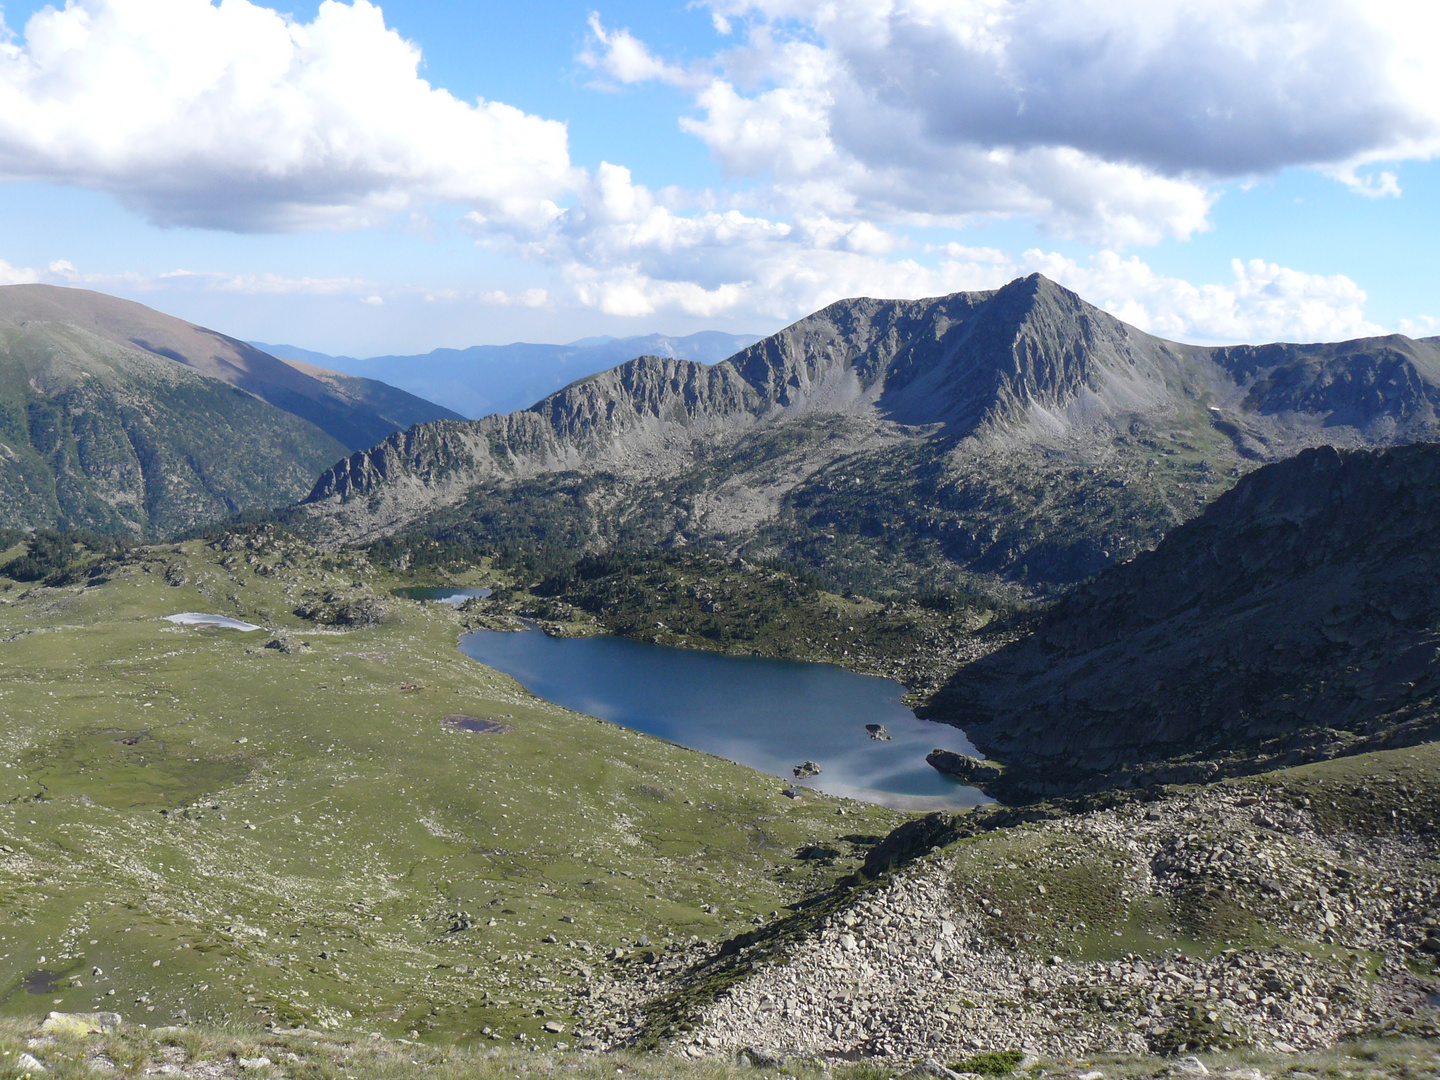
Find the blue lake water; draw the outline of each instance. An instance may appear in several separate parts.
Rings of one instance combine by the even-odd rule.
[[[491,588],[418,587],[394,589],[394,595],[407,599],[446,603],[457,606],[472,598],[481,598],[491,596]]]
[[[462,636],[459,649],[467,656],[511,675],[534,694],[562,706],[728,759],[828,793],[910,810],[943,809],[991,802],[986,796],[933,770],[924,756],[936,747],[972,754],[976,753],[960,729],[916,718],[900,701],[904,689],[895,681],[858,675],[832,665],[732,656],[655,645],[607,635],[572,639],[552,638],[539,631],[501,632],[479,630]],[[806,759],[816,761],[824,772],[808,780],[795,780],[791,770]],[[885,724],[891,741],[872,740],[864,725]]]

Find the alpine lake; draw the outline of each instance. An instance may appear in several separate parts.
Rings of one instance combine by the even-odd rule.
[[[917,718],[901,701],[905,689],[895,681],[852,673],[834,665],[728,655],[656,645],[611,635],[559,639],[533,629],[517,632],[474,630],[460,638],[461,653],[512,677],[532,693],[561,706],[784,778],[796,788],[810,787],[834,795],[916,812],[989,804],[984,794],[934,770],[924,757],[935,748],[976,754],[961,729]],[[419,589],[402,592],[408,598],[458,604],[483,590]],[[797,777],[794,770],[804,762],[814,762],[821,770],[813,776]]]

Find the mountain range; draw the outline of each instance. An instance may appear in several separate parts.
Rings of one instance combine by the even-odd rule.
[[[343,454],[372,444],[401,427],[457,415],[381,383],[295,367],[237,340],[134,303],[95,292],[35,284],[0,287],[0,524],[30,528],[54,526],[160,536],[244,510],[289,502],[306,492],[320,470]]]
[[[1152,546],[1251,470],[1314,445],[1383,446],[1433,438],[1440,429],[1440,345],[1397,335],[1334,344],[1201,347],[1167,341],[1137,330],[1038,274],[994,290],[912,301],[857,299],[838,302],[712,366],[668,357],[641,357],[571,384],[524,410],[471,422],[423,424],[337,463],[321,477],[300,509],[328,544],[417,531],[486,547],[510,536],[577,553],[621,546],[702,546],[816,566],[851,587],[917,589],[956,584],[1052,593]]]
[[[324,354],[289,345],[250,342],[255,347],[289,361],[297,361],[386,383],[432,401],[444,401],[471,418],[523,409],[567,384],[641,355],[676,357],[707,364],[723,360],[755,341],[756,337],[706,331],[681,337],[654,334],[621,338],[592,337],[561,345],[522,343],[437,349],[420,355],[385,355],[361,359]]]

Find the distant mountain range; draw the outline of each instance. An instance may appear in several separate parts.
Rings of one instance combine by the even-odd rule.
[[[472,422],[425,424],[338,463],[321,478],[302,508],[330,544],[412,531],[487,547],[513,543],[576,553],[612,547],[691,544],[809,564],[858,589],[920,589],[946,583],[1051,593],[1155,545],[1166,531],[1191,518],[1247,471],[1315,445],[1384,446],[1440,436],[1440,346],[1395,335],[1336,344],[1205,348],[1164,341],[1133,328],[1037,274],[995,290],[913,301],[842,300],[715,365],[645,356],[570,385],[525,410]]]
[[[384,382],[431,401],[443,401],[472,419],[522,409],[574,381],[642,355],[676,357],[707,364],[724,360],[755,341],[756,337],[708,331],[678,338],[657,334],[622,338],[594,337],[562,345],[521,343],[499,346],[475,346],[463,349],[437,349],[421,355],[357,358],[323,354],[288,345],[251,342],[252,346],[279,357]]]
[[[1440,737],[1440,586],[1440,445],[1420,444],[1368,452],[1316,448],[1249,474],[1195,520],[1173,530],[1156,548],[1072,591],[1023,639],[961,669],[927,708],[927,715],[959,724],[978,748],[1010,766],[996,793],[1019,797],[1167,782],[1199,782]]]
[[[400,427],[459,415],[379,383],[291,365],[242,342],[125,300],[90,291],[41,285],[0,287],[0,524],[30,528],[62,527],[161,535],[248,509],[285,503],[305,494],[320,471],[348,452],[372,445]]]

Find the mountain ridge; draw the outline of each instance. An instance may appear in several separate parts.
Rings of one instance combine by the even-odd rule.
[[[249,510],[286,503],[304,495],[326,464],[363,442],[447,411],[380,384],[310,375],[234,339],[128,301],[94,292],[41,285],[0,287],[0,525],[25,528],[79,528],[156,537]]]
[[[138,303],[94,291],[39,284],[0,286],[0,326],[22,326],[33,323],[73,324],[119,346],[138,349],[166,358],[260,398],[317,426],[351,451],[375,444],[395,429],[393,424],[353,397],[240,340],[153,310]]]
[[[463,349],[437,348],[428,353],[405,356],[389,355],[360,358],[323,354],[289,345],[250,344],[276,355],[329,368],[351,376],[377,379],[431,400],[444,400],[474,419],[524,409],[566,385],[642,354],[688,359],[706,364],[718,362],[756,339],[752,336],[703,331],[681,337],[659,334],[627,337],[583,339],[563,345],[517,342],[506,345],[471,346]]]
[[[981,577],[1049,590],[1152,545],[1249,469],[1320,443],[1357,446],[1407,442],[1440,431],[1440,347],[1397,337],[1331,344],[1209,348],[1164,341],[1129,326],[1038,274],[995,290],[910,301],[840,300],[713,366],[643,357],[575,382],[522,411],[387,441],[336,464],[321,477],[301,509],[332,543],[357,542],[445,516],[451,529],[459,506],[543,476],[605,481],[606,494],[579,497],[575,529],[587,551],[604,546],[607,513],[646,523],[642,532],[656,544],[702,543],[820,566],[859,582],[902,576]],[[871,507],[860,505],[868,477]]]

